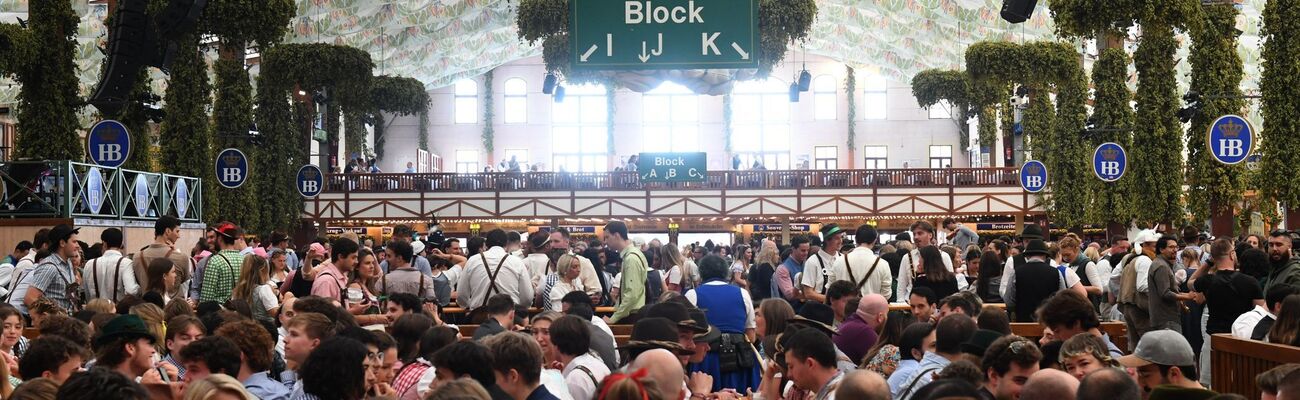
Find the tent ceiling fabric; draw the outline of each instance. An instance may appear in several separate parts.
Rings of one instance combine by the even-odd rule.
[[[370,51],[378,73],[414,77],[430,88],[443,87],[460,78],[474,76],[502,64],[541,54],[540,46],[530,46],[518,39],[514,25],[516,1],[498,0],[297,0],[298,14],[292,21],[289,42],[324,42],[347,45]],[[835,59],[856,67],[879,72],[894,79],[906,81],[917,72],[930,68],[961,68],[965,47],[980,40],[1041,40],[1055,38],[1045,0],[1040,2],[1032,18],[1027,23],[1012,25],[999,18],[1000,0],[818,0],[819,14],[808,41],[785,61],[802,59],[802,51]],[[106,34],[102,21],[106,11],[102,5],[86,6],[86,0],[74,0],[83,18],[78,30],[77,65],[84,94],[88,94],[97,82],[102,54],[97,50]],[[1239,49],[1246,64],[1244,88],[1253,90],[1259,73],[1259,14],[1267,0],[1245,0],[1237,27],[1244,32]],[[0,0],[0,16],[25,16],[28,0]],[[12,80],[0,81],[0,104],[15,102],[18,91]],[[1185,60],[1187,40],[1184,34],[1180,58]],[[1189,64],[1180,62],[1179,69],[1185,73]]]

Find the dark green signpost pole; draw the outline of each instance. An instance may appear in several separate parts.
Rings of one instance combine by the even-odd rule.
[[[652,0],[646,1],[570,0],[570,41],[573,68],[579,70],[653,69],[729,69],[758,67],[759,33],[757,24],[758,0]]]
[[[637,162],[637,171],[642,182],[704,182],[707,177],[707,157],[705,152],[694,152],[692,153],[640,153]]]

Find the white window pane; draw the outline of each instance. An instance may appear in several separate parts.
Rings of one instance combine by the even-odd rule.
[[[455,99],[454,109],[455,113],[455,123],[462,124],[472,124],[478,122],[478,114],[477,99],[474,97],[459,97]]]
[[[697,151],[698,143],[697,128],[693,126],[677,127],[673,129],[672,136],[672,147],[674,152],[688,152]]]
[[[759,99],[757,96],[745,95],[735,95],[732,100],[733,121],[747,122],[758,121],[760,116],[759,107]]]
[[[582,96],[580,106],[582,107],[581,118],[581,123],[605,123],[607,112],[607,106],[605,96]]]
[[[506,81],[504,87],[504,93],[508,95],[521,95],[526,94],[527,89],[526,84],[524,80],[520,78],[511,78]]]
[[[865,118],[878,120],[886,118],[886,107],[887,109],[886,96],[884,93],[867,93],[865,96]]]
[[[829,92],[833,93],[837,91],[837,86],[835,78],[829,75],[823,75],[818,77],[814,81],[814,86],[813,90],[818,93]]]
[[[477,82],[471,79],[463,79],[456,82],[454,88],[454,92],[456,96],[473,96],[477,95]]]
[[[505,98],[503,111],[504,122],[509,124],[512,123],[527,123],[527,104],[526,97],[520,96],[509,96]]]
[[[696,97],[692,95],[680,95],[672,97],[672,120],[676,122],[693,122],[698,120],[698,110]]]
[[[580,139],[578,133],[578,128],[574,127],[557,127],[553,127],[553,151],[557,153],[562,153],[577,152]]]
[[[837,118],[837,102],[836,94],[832,92],[833,93],[819,93],[814,95],[814,99],[815,119],[820,120],[833,120]]]
[[[790,141],[789,126],[784,124],[770,124],[764,127],[763,136],[763,151],[788,151]]]
[[[946,119],[951,118],[952,114],[951,105],[945,100],[943,100],[938,103],[929,107],[928,111],[930,119]]]
[[[557,103],[552,102],[552,122],[555,124],[565,124],[576,123],[579,117],[578,113],[579,105],[574,101],[570,100],[565,102]]]
[[[643,121],[649,123],[665,122],[669,121],[669,98],[665,96],[643,96]]]
[[[829,146],[819,146],[815,148],[815,158],[835,158],[837,155],[837,147]]]
[[[758,151],[761,147],[761,140],[759,134],[760,132],[757,126],[750,125],[733,126],[733,133],[734,135],[732,144],[735,149],[739,151]]]
[[[887,146],[864,146],[864,157],[875,158],[887,158]]]
[[[865,86],[866,90],[871,91],[883,91],[887,89],[887,81],[883,76],[879,75],[872,75],[867,77],[865,81]]]
[[[763,110],[762,121],[787,121],[789,117],[790,104],[787,98],[779,96],[764,96],[763,103]]]
[[[581,151],[584,153],[605,153],[607,149],[607,128],[604,126],[584,126],[581,132]]]
[[[669,133],[669,128],[661,126],[651,126],[643,128],[643,151],[648,152],[666,152],[671,151],[670,143],[664,139]]]

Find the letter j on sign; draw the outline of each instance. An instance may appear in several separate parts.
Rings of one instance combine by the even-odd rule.
[[[1042,162],[1036,160],[1032,160],[1025,163],[1020,170],[1020,182],[1023,189],[1028,192],[1033,193],[1039,193],[1045,189],[1048,178],[1048,174],[1047,169]]]
[[[1207,142],[1208,150],[1217,161],[1226,164],[1237,164],[1247,160],[1253,151],[1255,130],[1249,121],[1237,115],[1225,115],[1216,119],[1210,126],[1207,133]]]
[[[215,172],[218,181],[221,186],[232,189],[241,186],[247,179],[250,171],[249,166],[249,161],[242,151],[234,148],[228,148],[221,151],[218,156],[215,163],[216,168]]]

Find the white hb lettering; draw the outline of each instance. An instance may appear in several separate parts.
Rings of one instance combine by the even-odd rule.
[[[303,181],[302,184],[302,191],[305,193],[315,193],[318,189],[318,183],[315,181]]]
[[[99,159],[106,161],[120,161],[123,157],[120,144],[100,144],[98,149],[99,153]]]
[[[237,182],[242,180],[242,170],[238,168],[223,168],[223,173],[222,180],[229,182]]]
[[[1109,176],[1114,176],[1120,174],[1119,167],[1119,162],[1115,161],[1103,161],[1101,164],[1102,175]]]
[[[1030,188],[1037,188],[1043,186],[1043,178],[1039,176],[1027,176],[1026,179],[1026,186]]]
[[[1241,157],[1244,153],[1244,142],[1240,139],[1219,139],[1220,146],[1219,147],[1219,157]]]

